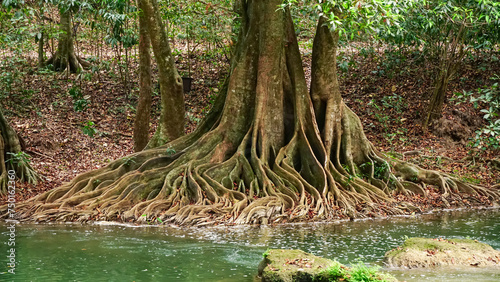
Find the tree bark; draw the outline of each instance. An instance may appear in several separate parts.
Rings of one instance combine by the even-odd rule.
[[[145,14],[141,11],[139,14],[139,87],[139,97],[136,112],[136,118],[134,124],[134,149],[136,153],[142,150],[147,146],[149,139],[149,129],[151,105],[152,101],[151,58],[150,47],[151,43],[147,29]]]
[[[69,9],[61,8],[60,11],[60,22],[59,26],[60,32],[58,43],[58,47],[56,53],[45,64],[51,65],[55,71],[59,71],[61,72],[68,68],[71,70],[69,71],[76,73],[91,65],[86,61],[80,58],[75,54],[74,47],[73,35],[71,25],[71,12]]]
[[[463,43],[466,35],[466,28],[464,24],[457,33],[456,35],[451,31],[448,41],[441,46],[441,51],[439,57],[440,64],[439,65],[439,71],[434,83],[433,93],[424,118],[422,125],[424,132],[427,131],[429,125],[434,121],[441,118],[444,102],[449,81],[451,80],[456,73],[462,61],[466,54],[466,50]]]
[[[144,13],[155,58],[158,65],[161,101],[161,108],[160,119],[155,133],[146,148],[152,148],[160,146],[181,136],[184,132],[184,114],[185,116],[183,89],[182,79],[176,69],[174,59],[169,44],[167,35],[159,13],[158,4],[156,0],[138,0],[139,9]]]
[[[339,36],[338,30],[331,32],[324,17],[320,17],[313,43],[313,48],[311,74],[311,95],[318,125],[321,131],[324,145],[327,150],[327,159],[331,154],[331,148],[335,147],[334,160],[339,159],[340,147],[340,142],[342,133],[341,124],[342,110],[343,106],[337,74],[337,51]],[[333,143],[336,139],[337,142]]]
[[[8,123],[3,114],[0,108],[0,160],[2,163],[0,166],[0,195],[4,195],[7,190],[7,171],[12,170],[16,171],[16,175],[21,181],[25,181],[29,183],[35,184],[41,179],[32,168],[30,164],[23,158],[16,158],[16,154],[22,153],[22,145],[18,136],[14,130]]]
[[[38,40],[38,67],[39,69],[43,68],[45,64],[44,57],[44,34],[42,31],[39,39]]]

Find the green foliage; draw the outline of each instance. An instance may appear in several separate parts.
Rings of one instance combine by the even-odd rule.
[[[326,271],[329,277],[330,281],[337,281],[345,276],[346,276],[346,268],[341,265],[340,263],[336,262],[331,266],[326,270]]]
[[[87,121],[82,128],[82,130],[83,134],[87,135],[92,138],[97,132],[97,129],[93,126],[95,126],[95,123],[91,121]]]
[[[8,71],[4,72],[0,72],[0,98],[5,99],[10,95],[15,82],[20,82],[21,80],[20,79],[19,72],[15,71]]]
[[[483,49],[493,47],[500,39],[500,32],[498,28],[500,24],[500,2],[493,0],[454,0],[446,1],[438,0],[422,1],[406,0],[398,2],[398,13],[402,16],[399,25],[388,26],[379,31],[379,36],[387,42],[402,46],[410,46],[427,54],[429,59],[438,57],[451,41],[456,40],[466,45],[466,48]],[[452,52],[457,50],[447,50]]]
[[[329,281],[333,282],[337,281],[356,282],[375,282],[398,281],[390,275],[386,274],[380,272],[381,266],[374,266],[370,267],[365,265],[363,262],[359,261],[350,268],[348,268],[339,263],[340,262],[335,261],[333,265],[322,271],[315,281]]]
[[[500,149],[500,92],[499,83],[497,82],[486,88],[479,88],[476,93],[464,91],[461,93],[455,93],[455,96],[453,100],[457,101],[457,104],[468,100],[473,104],[476,109],[481,108],[480,112],[484,113],[483,118],[486,122],[485,126],[476,132],[476,135],[471,145],[476,148],[484,150],[490,149],[492,150],[496,150]],[[499,80],[500,78],[498,75],[491,80]]]
[[[392,144],[397,139],[402,142],[404,142],[408,139],[405,136],[408,129],[401,127],[402,121],[404,119],[392,119],[390,114],[394,114],[399,116],[403,115],[404,112],[408,106],[405,101],[403,97],[397,94],[393,93],[392,95],[388,95],[383,97],[378,104],[374,98],[367,104],[371,107],[368,108],[370,114],[373,115],[385,132],[384,136],[386,140]]]
[[[345,39],[350,40],[360,39],[364,35],[359,31],[367,32],[371,34],[376,34],[380,27],[389,25],[397,24],[400,16],[395,12],[397,9],[397,1],[386,1],[382,0],[360,1],[355,0],[337,1],[308,1],[286,0],[282,7],[292,6],[290,7],[298,6],[302,8],[301,11],[304,13],[310,13],[326,17],[329,25],[332,30],[338,30],[340,35]]]
[[[359,262],[354,265],[351,268],[349,272],[349,276],[350,276],[347,280],[347,281],[352,282],[359,282],[380,281],[387,281],[386,277],[381,276],[379,272],[381,268],[380,266],[374,266],[370,267],[366,266],[363,262]]]
[[[166,154],[169,156],[175,154],[176,152],[176,150],[171,147],[168,147],[166,150]]]
[[[378,179],[383,179],[387,178],[387,176],[389,171],[389,167],[385,164],[381,165],[379,165],[374,167],[374,177]]]
[[[269,255],[270,249],[268,249],[262,254],[263,258],[267,258]]]
[[[136,163],[135,159],[133,158],[135,157],[124,157],[123,159],[124,163],[122,163],[126,166],[129,166],[134,163]]]
[[[406,109],[407,105],[402,96],[394,93],[391,95],[384,96],[381,100],[383,108],[387,110],[387,109],[391,109],[398,114],[402,115],[405,109]]]
[[[88,109],[89,103],[90,105],[89,99],[88,101],[89,96],[84,96],[83,93],[79,87],[75,85],[68,90],[68,94],[73,98],[73,107],[76,112],[82,112]]]
[[[207,2],[194,1],[188,2],[176,0],[167,0],[160,3],[161,13],[168,25],[169,37],[174,40],[178,38],[189,42],[190,46],[187,54],[192,54],[201,43],[207,47],[205,53],[210,56],[224,56],[229,57],[230,50],[226,43],[234,41],[237,27],[233,30],[233,19],[234,15],[232,7],[232,1],[228,0],[218,0]],[[173,54],[177,51],[173,49]]]
[[[136,2],[125,0],[102,0],[101,3],[100,8],[97,12],[104,20],[107,24],[106,28],[107,34],[105,38],[106,43],[114,47],[120,45],[126,48],[130,48],[137,44],[138,44],[138,34],[136,29],[130,27],[128,23],[131,18],[135,16],[137,8],[130,4]],[[95,25],[91,27],[96,27]]]
[[[7,153],[8,157],[6,161],[6,163],[7,163],[12,167],[20,165],[26,165],[30,163],[31,162],[30,157],[28,154],[22,151],[16,153],[8,152]]]

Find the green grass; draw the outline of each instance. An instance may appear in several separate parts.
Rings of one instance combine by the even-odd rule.
[[[329,267],[322,272],[316,277],[314,281],[322,282],[327,281],[332,282],[336,281],[357,282],[384,282],[397,281],[397,279],[390,275],[380,272],[380,266],[368,266],[360,261],[353,265],[349,268],[335,261],[334,264]]]

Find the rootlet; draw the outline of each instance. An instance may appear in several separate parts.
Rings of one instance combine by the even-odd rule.
[[[8,244],[11,248],[7,251],[8,253],[7,257],[8,261],[7,265],[9,269],[8,270],[9,273],[15,274],[16,260],[16,249],[14,248],[15,244],[16,231],[16,227],[14,223],[12,223],[7,227],[9,236],[8,234],[9,239],[8,240]]]

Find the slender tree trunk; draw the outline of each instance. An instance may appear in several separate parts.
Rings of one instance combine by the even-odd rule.
[[[72,72],[78,72],[87,67],[91,65],[84,60],[80,58],[75,54],[74,47],[73,37],[71,25],[71,10],[64,10],[60,9],[60,24],[59,26],[60,32],[57,50],[53,57],[49,59],[46,63],[53,66],[54,70],[59,71],[63,71],[68,68]]]
[[[144,13],[155,58],[158,65],[161,102],[161,110],[160,119],[155,133],[147,146],[149,148],[160,146],[181,136],[184,132],[184,114],[185,116],[183,89],[182,79],[176,69],[174,59],[169,44],[167,35],[159,13],[158,4],[156,0],[138,0],[139,9]]]
[[[45,64],[44,57],[44,33],[42,32],[38,42],[38,67],[39,69],[43,68]]]
[[[442,110],[449,82],[456,73],[466,54],[466,50],[463,43],[466,33],[465,23],[457,33],[455,37],[453,32],[449,36],[450,40],[441,46],[439,72],[435,80],[433,93],[422,124],[423,131],[427,131],[429,125],[435,120],[439,119],[442,114]]]
[[[139,14],[139,89],[139,97],[136,112],[136,118],[134,124],[134,148],[135,152],[143,150],[149,142],[149,131],[150,115],[152,99],[151,61],[150,44],[151,44],[146,23],[145,14],[141,11]]]

